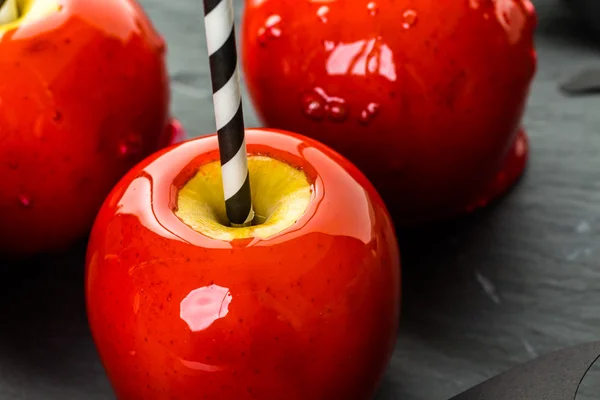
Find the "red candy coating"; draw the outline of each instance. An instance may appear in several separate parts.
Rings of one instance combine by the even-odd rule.
[[[305,170],[315,192],[306,212],[293,226],[268,239],[237,239],[231,242],[216,240],[197,232],[178,219],[173,210],[178,189],[206,162],[219,160],[216,135],[195,139],[161,151],[139,164],[121,180],[104,203],[93,228],[88,250],[86,274],[86,294],[90,326],[103,363],[118,398],[130,400],[176,399],[265,400],[370,399],[374,392],[393,350],[398,322],[400,293],[399,256],[393,225],[381,199],[363,175],[345,159],[318,142],[298,135],[271,130],[247,130],[248,153],[267,155]]]
[[[87,233],[102,202],[115,183],[134,165],[148,155],[168,143],[179,128],[168,117],[169,97],[168,78],[165,61],[165,43],[138,4],[130,0],[58,0],[59,9],[0,34],[0,253],[22,254],[61,249]]]
[[[407,225],[455,216],[485,203],[506,191],[522,173],[527,157],[524,134],[517,140],[529,88],[536,69],[533,35],[537,20],[530,0],[472,0],[450,1],[413,0],[339,0],[335,1],[247,0],[243,23],[243,62],[247,84],[256,109],[266,126],[295,131],[320,140],[346,156],[362,170],[375,185],[400,223]]]

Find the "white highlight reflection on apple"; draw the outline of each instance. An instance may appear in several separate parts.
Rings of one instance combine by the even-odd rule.
[[[188,326],[192,332],[198,332],[206,329],[212,325],[216,320],[225,317],[228,313],[228,307],[232,300],[232,296],[228,288],[213,284],[193,290],[180,302],[180,317]]]
[[[397,79],[396,70],[393,53],[389,46],[383,42],[378,38],[374,38],[367,40],[362,40],[351,43],[339,43],[332,49],[326,63],[326,69],[329,75],[345,75],[349,74],[362,76],[373,75],[379,75],[394,83]],[[332,45],[325,43],[326,47]]]

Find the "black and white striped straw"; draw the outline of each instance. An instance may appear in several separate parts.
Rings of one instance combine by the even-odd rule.
[[[227,216],[232,226],[246,226],[251,224],[254,217],[251,198],[241,96],[238,69],[238,61],[236,45],[233,8],[231,0],[203,0],[204,5],[206,37],[209,57],[213,94],[213,98],[219,146],[224,193]]]

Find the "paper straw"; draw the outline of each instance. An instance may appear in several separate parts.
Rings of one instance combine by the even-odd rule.
[[[254,217],[254,213],[252,208],[246,148],[241,95],[238,71],[238,62],[235,35],[233,6],[231,0],[203,0],[204,4],[206,37],[210,66],[214,107],[217,130],[225,201],[227,216],[232,226],[246,226],[251,224]]]

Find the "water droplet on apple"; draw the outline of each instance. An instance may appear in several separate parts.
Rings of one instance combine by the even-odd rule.
[[[367,4],[367,10],[368,10],[370,15],[373,16],[374,16],[379,12],[377,4],[374,2],[372,1]]]
[[[281,29],[279,28],[271,28],[271,38],[279,38],[281,35]]]
[[[135,133],[132,133],[123,138],[118,144],[118,154],[120,158],[124,158],[135,157],[141,152],[142,148],[141,138],[139,134]]]
[[[369,125],[371,121],[371,117],[367,111],[366,110],[362,110],[361,113],[359,120],[359,122],[360,124],[365,126]]]
[[[367,125],[376,117],[379,111],[380,105],[376,103],[369,103],[365,109],[361,111],[361,114],[359,119],[359,123],[366,126]]]
[[[469,0],[469,4],[470,8],[475,9],[475,10],[480,8],[493,6],[494,4],[494,0]]]
[[[317,16],[321,21],[323,23],[327,23],[328,19],[327,18],[329,11],[330,10],[328,6],[324,5],[317,10]]]
[[[266,29],[263,27],[261,27],[258,31],[257,39],[258,43],[261,47],[265,47],[267,43],[268,39],[265,32],[266,32]]]
[[[281,22],[281,16],[276,14],[272,14],[274,15],[270,15],[265,22],[265,27],[273,27],[277,25]]]
[[[327,114],[329,119],[334,122],[342,122],[346,120],[348,116],[348,110],[346,102],[343,98],[333,96],[326,93],[324,89],[320,87],[315,87],[314,91],[323,101],[325,105],[324,108]]]
[[[334,122],[342,122],[346,120],[348,116],[348,111],[345,102],[340,100],[330,101],[326,106],[328,113],[329,119]]]
[[[324,115],[324,108],[322,104],[318,101],[314,100],[308,103],[307,104],[305,110],[306,114],[314,119],[322,119]]]
[[[335,43],[332,41],[324,40],[323,43],[326,52],[327,51],[332,51],[335,47]]]
[[[348,117],[348,108],[344,99],[328,95],[321,87],[316,87],[310,92],[305,94],[302,99],[303,110],[305,115],[309,118],[317,121],[322,120],[326,115],[332,122],[344,122]]]
[[[380,106],[378,103],[369,103],[367,106],[367,110],[373,115],[375,115],[378,113]]]
[[[167,46],[165,38],[162,35],[158,37],[157,50],[160,54],[164,54],[166,52]]]
[[[281,17],[275,14],[270,16],[269,16],[265,22],[265,25],[258,30],[258,42],[262,47],[266,46],[269,41],[281,37],[282,31],[280,27]]]
[[[403,20],[402,26],[404,29],[408,29],[414,26],[417,22],[417,12],[411,9],[407,9],[409,10],[405,10],[402,16],[402,22]]]
[[[32,199],[29,195],[23,194],[22,194],[18,196],[18,198],[19,204],[24,208],[30,208],[32,205]]]
[[[308,93],[303,96],[302,102],[303,112],[305,116],[313,120],[318,121],[322,120],[325,116],[326,111],[324,102],[321,97],[314,93]]]

